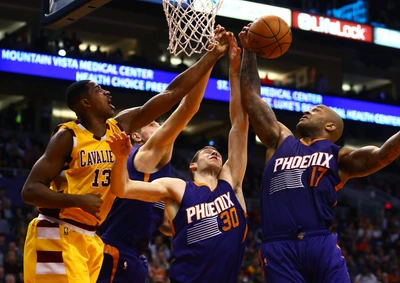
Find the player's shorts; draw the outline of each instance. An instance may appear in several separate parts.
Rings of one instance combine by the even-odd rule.
[[[104,258],[99,277],[97,282],[100,283],[145,283],[148,275],[148,263],[146,257],[140,254],[134,249],[121,244],[115,244],[103,239],[105,244],[104,251]]]
[[[69,283],[73,282],[84,283],[95,283],[98,277],[103,259],[103,254],[104,246],[100,238],[93,232],[42,215],[32,220],[29,225],[27,233],[24,251],[24,283]]]
[[[291,236],[279,236],[272,239],[264,240],[260,250],[260,254],[265,278],[268,283],[290,283],[294,282],[299,283],[351,283],[348,273],[345,260],[337,243],[337,235],[325,230],[319,231],[307,232]]]

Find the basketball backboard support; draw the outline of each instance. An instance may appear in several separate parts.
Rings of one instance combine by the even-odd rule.
[[[62,28],[72,23],[95,10],[113,0],[41,0],[41,23],[45,28],[55,29]]]

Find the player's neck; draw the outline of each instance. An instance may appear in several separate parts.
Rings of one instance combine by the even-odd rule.
[[[318,140],[328,139],[330,138],[322,135],[309,135],[311,136],[302,137],[301,140],[302,140],[304,144],[305,143],[309,145]]]
[[[218,182],[218,178],[214,174],[206,173],[200,174],[202,173],[197,173],[194,178],[196,184],[197,183],[205,184],[211,189],[209,190],[214,191],[217,186]]]
[[[85,128],[96,136],[101,137],[105,135],[107,129],[106,127],[106,123],[104,119],[105,118],[93,117],[83,117],[85,118],[79,117],[78,120]]]

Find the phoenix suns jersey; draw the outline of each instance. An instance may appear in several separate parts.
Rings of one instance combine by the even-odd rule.
[[[115,197],[110,191],[111,177],[111,172],[114,160],[114,156],[106,140],[111,134],[122,132],[122,128],[115,119],[108,119],[106,122],[107,128],[104,137],[97,137],[77,121],[73,121],[62,124],[55,130],[55,133],[63,129],[67,129],[72,133],[73,139],[73,146],[70,158],[64,168],[64,173],[66,181],[60,182],[53,181],[50,187],[50,189],[67,194],[102,194],[101,198],[103,203],[100,209],[99,217],[101,218],[100,222],[93,216],[84,211],[79,208],[52,209],[40,208],[40,212],[44,214],[79,226],[86,225],[90,227],[96,227],[104,221],[111,207]]]
[[[184,194],[178,211],[172,223],[175,232],[172,243],[174,260],[170,270],[170,279],[172,283],[209,282],[237,283],[245,246],[244,242],[247,231],[247,217],[230,184],[223,180],[219,180],[216,189],[212,192],[207,185],[193,182],[187,182]]]
[[[111,210],[101,228],[104,229],[102,236],[104,243],[114,245],[121,244],[125,247],[135,249],[137,254],[145,252],[148,247],[152,233],[154,233],[163,222],[165,206],[163,202],[158,202],[152,203],[129,199],[123,199],[116,197]],[[134,166],[134,159],[140,146],[134,146],[128,158],[127,165],[129,176],[131,180],[138,180],[148,182],[152,182],[153,180],[165,177],[171,177],[171,162],[168,163],[157,171],[150,174],[139,172]]]
[[[310,230],[330,228],[333,218],[333,208],[337,201],[337,192],[342,186],[338,168],[338,154],[341,147],[325,139],[319,139],[308,145],[290,135],[283,142],[266,165],[263,176],[262,186],[261,207],[262,214],[263,236],[266,239],[278,234],[293,233]]]

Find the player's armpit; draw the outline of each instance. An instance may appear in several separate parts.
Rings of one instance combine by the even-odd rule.
[[[367,146],[356,149],[345,147],[342,148],[339,153],[339,170],[343,182],[345,182],[349,179],[355,177],[361,177],[369,175],[383,168],[395,160],[400,155],[400,132],[396,133],[380,147],[372,146]]]
[[[65,163],[69,158],[72,150],[73,142],[72,133],[68,130],[65,129],[60,131],[52,137],[43,156],[35,163],[22,189],[21,195],[24,202],[30,204],[40,207],[53,208],[64,208],[77,206],[77,200],[75,195],[60,194],[49,189],[49,185],[60,173]]]
[[[164,212],[164,216],[163,223],[160,225],[159,230],[162,233],[167,236],[173,236],[173,230],[171,224],[171,223],[168,218],[166,212]]]

